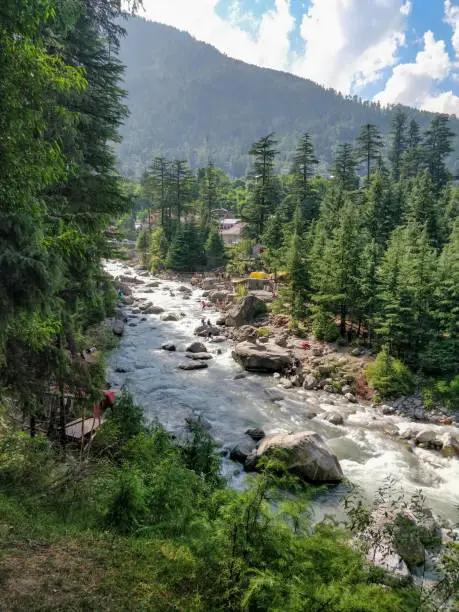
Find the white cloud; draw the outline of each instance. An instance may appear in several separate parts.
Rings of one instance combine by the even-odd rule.
[[[301,34],[306,44],[305,54],[295,60],[292,67],[294,73],[346,93],[354,91],[367,84],[379,80],[383,69],[396,63],[398,50],[405,42],[406,17],[411,9],[411,2],[400,0],[312,0],[309,10],[303,17],[301,27]]]
[[[445,14],[445,21],[453,28],[452,43],[457,57],[459,57],[459,6],[452,4],[451,0],[445,0],[444,6]]]
[[[211,44],[224,53],[234,58],[261,66],[288,71],[290,54],[289,35],[296,23],[290,12],[290,0],[276,0],[274,10],[267,11],[262,17],[255,38],[241,27],[248,16],[242,12],[238,0],[232,3],[229,20],[222,19],[215,11],[219,0],[144,0],[145,17],[187,31],[197,39]]]
[[[395,67],[391,76],[386,83],[384,90],[374,98],[384,104],[404,104],[436,112],[443,112],[459,115],[459,98],[451,92],[436,93],[436,86],[451,74],[452,64],[443,40],[436,41],[433,33],[429,31],[424,34],[424,49],[418,53],[414,63],[399,64]]]

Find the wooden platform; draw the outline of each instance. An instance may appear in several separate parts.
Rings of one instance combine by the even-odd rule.
[[[83,420],[82,418],[77,419],[67,424],[66,429],[66,437],[70,439],[77,440],[81,440],[82,438],[86,438],[91,437],[104,421],[104,417],[98,418],[89,417]]]

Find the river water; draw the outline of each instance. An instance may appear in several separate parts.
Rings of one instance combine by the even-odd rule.
[[[271,402],[266,390],[276,388],[276,380],[270,376],[250,375],[242,379],[233,379],[243,369],[231,357],[232,341],[219,344],[208,343],[208,351],[214,355],[206,370],[184,371],[177,367],[185,358],[183,352],[187,344],[196,339],[193,333],[203,315],[201,308],[202,291],[195,289],[188,301],[177,289],[179,282],[160,280],[160,286],[145,294],[145,285],[133,286],[133,297],[145,298],[169,312],[186,315],[176,322],[163,322],[158,315],[146,315],[146,321],[128,319],[137,326],[126,326],[120,346],[109,358],[109,381],[115,389],[126,383],[136,399],[144,408],[147,419],[157,418],[170,432],[180,433],[183,429],[185,417],[197,411],[210,423],[212,436],[224,447],[229,447],[240,439],[248,427],[261,427],[267,432],[312,430],[322,435],[339,460],[346,478],[358,486],[364,495],[371,498],[387,477],[392,476],[408,495],[422,488],[428,504],[439,518],[457,523],[459,516],[459,459],[444,458],[438,452],[411,447],[400,440],[389,436],[386,431],[395,425],[400,428],[413,427],[444,432],[453,431],[452,427],[413,423],[399,416],[385,416],[369,406],[349,403],[342,397],[318,391],[276,389],[284,396],[282,400]],[[315,502],[316,514],[339,513],[340,502],[346,489],[345,485],[333,486]],[[242,487],[245,476],[239,465],[224,459],[224,472],[236,487]],[[135,270],[117,262],[108,262],[105,267],[110,274],[136,276]],[[319,417],[326,410],[346,414],[344,425],[336,427]],[[164,342],[175,343],[177,352],[168,352],[160,349]],[[219,315],[215,312],[206,312],[205,317],[214,321]],[[307,413],[313,411],[319,413],[316,418],[308,419]],[[152,281],[153,277],[139,277],[146,282]]]

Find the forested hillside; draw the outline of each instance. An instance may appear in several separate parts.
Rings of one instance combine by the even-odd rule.
[[[251,143],[270,131],[276,131],[280,153],[278,162],[284,170],[295,149],[297,137],[306,130],[312,135],[318,157],[323,162],[322,171],[326,171],[338,143],[354,140],[362,124],[376,124],[387,137],[392,113],[368,102],[360,103],[357,98],[347,99],[333,90],[327,90],[311,81],[280,72],[256,67],[228,58],[209,45],[197,41],[188,34],[167,26],[133,17],[126,24],[127,35],[121,44],[121,59],[127,68],[125,78],[130,115],[122,129],[123,141],[119,148],[120,161],[122,172],[140,174],[144,166],[150,161],[152,152],[187,159],[192,168],[206,165],[209,154],[216,164],[232,176],[244,176],[249,164],[248,149]],[[413,110],[411,114],[424,128],[433,115]],[[459,122],[453,120],[450,126],[459,135]],[[449,161],[454,164],[454,154]]]

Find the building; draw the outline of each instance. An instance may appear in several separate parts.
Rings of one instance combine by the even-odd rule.
[[[226,209],[222,208],[219,208],[212,210],[212,216],[219,219],[224,219],[229,217],[230,213],[231,212]]]
[[[238,219],[225,218],[221,220],[220,225],[220,232],[225,246],[232,246],[241,241],[242,235],[241,235],[243,230],[247,224]]]

